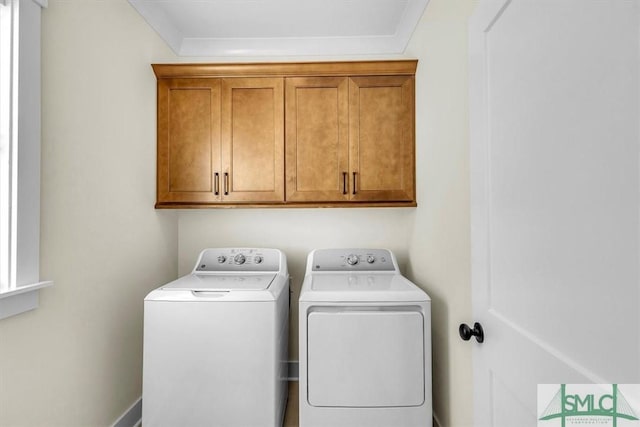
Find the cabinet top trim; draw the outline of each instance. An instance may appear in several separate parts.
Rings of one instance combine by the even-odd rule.
[[[238,76],[334,76],[367,75],[415,75],[418,60],[414,59],[408,60],[368,61],[311,62],[284,62],[262,63],[191,63],[169,64],[151,64],[157,78],[229,77]]]

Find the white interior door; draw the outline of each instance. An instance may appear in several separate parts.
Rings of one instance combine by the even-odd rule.
[[[536,413],[537,383],[640,383],[639,184],[639,61],[638,0],[484,0],[479,2],[470,24],[471,109],[472,269],[474,319],[484,326],[485,343],[470,342],[474,347],[474,426],[535,426],[540,415]]]

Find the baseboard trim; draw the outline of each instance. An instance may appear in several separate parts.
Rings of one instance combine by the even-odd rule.
[[[142,397],[139,397],[118,419],[118,420],[113,423],[111,427],[137,427],[141,425],[142,419]]]
[[[440,421],[434,411],[433,415],[434,427],[442,427],[442,425]]]

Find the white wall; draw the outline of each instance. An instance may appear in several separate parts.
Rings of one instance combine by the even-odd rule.
[[[282,248],[288,256],[296,300],[303,276],[306,253],[316,247],[358,246],[387,247],[395,251],[404,270],[433,297],[434,393],[436,414],[443,427],[471,425],[470,349],[456,339],[457,323],[470,317],[466,62],[466,21],[473,0],[431,0],[406,53],[418,59],[416,110],[418,208],[340,209],[251,209],[180,211],[155,211],[155,79],[149,63],[199,60],[175,57],[125,0],[49,0],[49,8],[43,11],[43,103],[41,277],[55,280],[56,287],[41,292],[41,309],[0,322],[0,366],[12,366],[0,372],[0,425],[56,425],[63,426],[108,425],[140,396],[141,368],[142,299],[147,291],[190,270],[198,252],[208,246],[258,246]],[[296,327],[292,327],[292,354],[297,355]],[[297,323],[295,303],[291,322]]]

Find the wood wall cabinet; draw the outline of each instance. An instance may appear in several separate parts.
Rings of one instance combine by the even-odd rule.
[[[411,202],[415,199],[414,180],[414,88],[412,76],[370,76],[366,77],[311,77],[286,79],[286,125],[287,201],[308,202],[335,202],[346,201],[369,202]]]
[[[257,206],[333,207],[338,206],[415,206],[414,105],[414,77],[417,60],[396,61],[245,64],[166,64],[153,66],[158,80],[158,147],[157,208]]]
[[[351,190],[352,195],[351,200],[358,201],[411,201],[415,200],[414,154],[414,78],[405,76],[376,76],[372,77],[350,77],[350,98],[349,123]]]
[[[248,202],[284,202],[284,149],[283,78],[231,78],[221,79],[179,78],[175,79],[161,79],[158,83],[158,127],[157,204],[178,205]]]
[[[300,202],[340,202],[349,200],[349,145],[348,122],[349,118],[348,89],[348,77],[302,77],[286,79],[286,165],[287,201]]]
[[[222,80],[222,130],[223,200],[227,202],[284,202],[284,107],[283,78],[230,78]]]
[[[215,192],[214,174],[220,174],[220,114],[221,86],[219,80],[205,79],[176,79],[164,79],[158,81],[158,120],[157,169],[157,203],[211,203],[219,200],[219,195]]]

